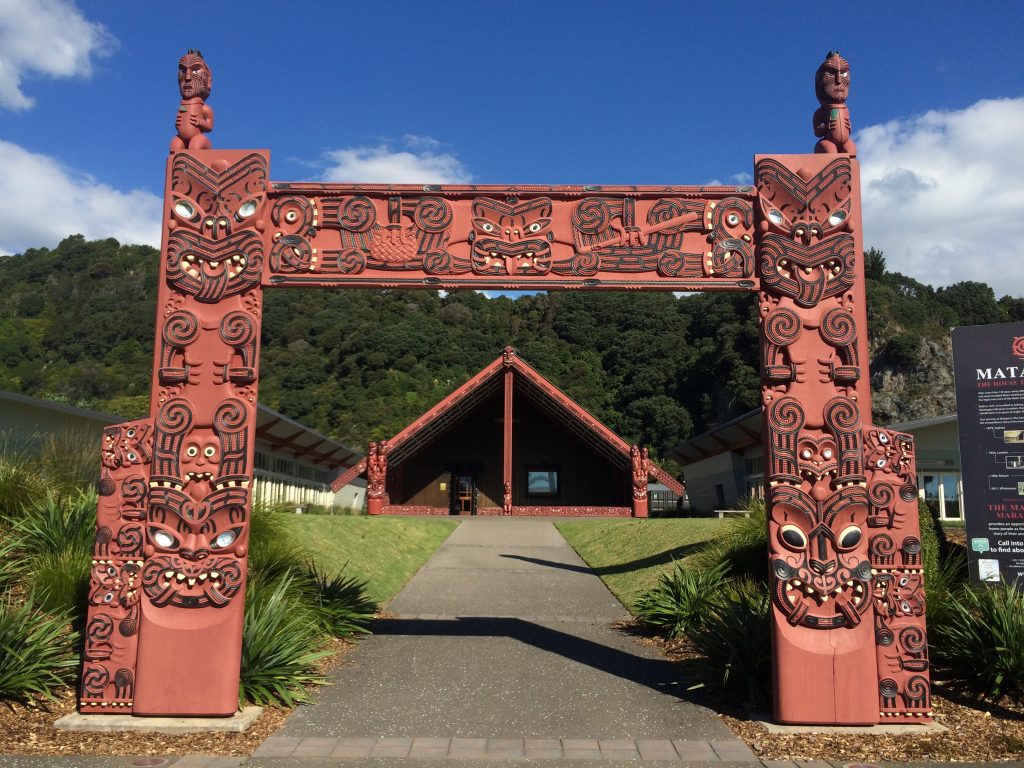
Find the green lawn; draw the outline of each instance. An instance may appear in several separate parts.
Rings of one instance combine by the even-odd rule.
[[[717,519],[594,519],[557,522],[556,526],[569,543],[631,612],[637,598],[652,587],[673,560],[684,560],[696,552],[702,543],[714,537],[729,521]]]
[[[343,570],[346,574],[367,580],[369,596],[381,605],[390,600],[431,556],[456,527],[459,521],[444,519],[387,517],[301,515],[290,515],[287,519],[287,531],[293,543],[303,548],[321,568],[332,574]]]

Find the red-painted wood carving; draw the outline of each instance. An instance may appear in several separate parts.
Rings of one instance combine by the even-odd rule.
[[[849,65],[831,52],[816,74],[815,154],[757,157],[755,187],[398,186],[270,183],[267,152],[210,150],[209,67],[192,51],[179,62],[181,104],[168,167],[151,418],[107,429],[80,703],[83,712],[127,711],[145,715],[229,715],[237,706],[263,287],[298,285],[424,288],[758,290],[768,490],[776,718],[790,722],[859,723],[919,721],[930,716],[925,607],[912,439],[871,424],[858,173],[848,109]],[[512,367],[531,380],[539,376],[508,352],[388,444],[379,443],[338,482],[367,472],[370,511],[391,511],[386,494],[388,456],[418,429],[448,419],[454,403],[500,369]],[[636,448],[632,449],[634,508],[515,507],[517,514],[636,515],[646,508],[646,477],[664,475]],[[605,428],[557,391],[552,396],[598,433]],[[500,506],[479,513],[507,514],[512,503],[508,488]]]

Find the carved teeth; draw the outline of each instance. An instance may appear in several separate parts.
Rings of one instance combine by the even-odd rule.
[[[195,586],[196,580],[195,578],[188,578],[187,580],[188,586],[192,587]]]
[[[185,574],[178,572],[175,576],[176,580],[180,582],[184,581],[186,578]]]
[[[174,577],[175,574],[174,571],[168,570],[169,571],[165,571],[163,575],[165,579],[169,580]]]

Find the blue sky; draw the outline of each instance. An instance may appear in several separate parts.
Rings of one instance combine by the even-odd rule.
[[[890,267],[937,285],[965,279],[986,280],[1000,292],[1024,295],[1024,10],[1022,2],[954,3],[810,3],[404,2],[195,3],[89,2],[0,0],[0,188],[9,204],[0,208],[0,253],[53,244],[70,232],[157,243],[164,162],[177,104],[176,61],[190,47],[201,48],[213,71],[214,147],[270,149],[274,180],[691,184],[749,182],[753,154],[812,150],[813,73],[828,49],[838,48],[853,66],[850,107],[864,175],[865,239],[886,251]]]

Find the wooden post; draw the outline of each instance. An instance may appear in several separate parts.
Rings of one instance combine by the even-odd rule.
[[[514,374],[512,368],[506,368],[504,375],[504,408],[503,441],[503,497],[502,506],[504,515],[512,515],[512,460],[513,394]]]

